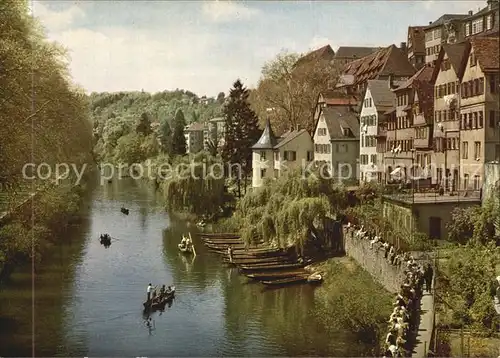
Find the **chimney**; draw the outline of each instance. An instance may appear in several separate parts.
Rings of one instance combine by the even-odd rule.
[[[429,21],[429,25],[433,24],[432,23],[432,21]]]
[[[473,11],[471,10],[469,10],[468,13],[469,16],[473,15]]]
[[[406,53],[406,42],[401,42],[400,45],[400,49],[404,52]]]

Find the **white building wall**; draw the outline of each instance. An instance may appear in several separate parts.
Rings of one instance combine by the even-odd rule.
[[[363,103],[362,109],[360,115],[360,162],[360,180],[367,182],[377,180],[377,172],[382,163],[377,163],[377,151],[376,140],[378,120],[378,114],[370,90],[367,89]],[[366,137],[372,138],[373,146],[368,146],[369,142]],[[362,156],[366,156],[368,162],[363,165]]]
[[[268,149],[266,150],[260,150],[258,149],[253,151],[252,156],[252,169],[253,173],[252,180],[252,187],[261,187],[265,178],[274,178],[274,161],[273,150]]]

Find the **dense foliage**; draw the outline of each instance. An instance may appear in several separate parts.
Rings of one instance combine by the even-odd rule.
[[[283,247],[296,244],[302,246],[310,236],[312,230],[322,228],[324,218],[336,215],[346,204],[346,194],[342,187],[337,187],[330,181],[315,175],[304,176],[300,171],[288,171],[275,181],[268,180],[263,187],[254,189],[239,201],[230,223],[224,223],[230,228],[241,229],[242,238],[248,243],[262,240],[271,244]]]
[[[149,138],[154,137],[156,142],[160,142],[162,151],[169,154],[174,150],[182,154],[184,135],[183,131],[184,127],[180,128],[180,123],[188,124],[195,122],[204,122],[214,117],[220,116],[223,99],[216,101],[212,99],[203,100],[192,92],[181,90],[166,91],[153,94],[142,92],[92,93],[90,97],[92,118],[94,122],[94,134],[96,141],[95,152],[99,160],[106,161],[122,161],[123,156],[121,152],[121,148],[117,148],[119,138],[132,134],[140,135],[141,144]],[[151,127],[151,132],[143,130],[144,126],[138,127],[141,123],[141,119]],[[143,154],[139,153],[131,157],[145,158]],[[177,134],[173,133],[177,130]]]
[[[51,164],[63,162],[81,164],[89,160],[92,148],[91,125],[88,119],[88,108],[85,94],[70,84],[67,67],[64,61],[65,51],[55,43],[46,41],[40,26],[28,13],[27,1],[7,0],[0,3],[0,105],[0,184],[9,187],[16,186],[22,180],[21,173],[24,164],[32,162],[36,163],[45,162]]]
[[[163,179],[161,185],[166,201],[167,209],[176,211],[193,213],[200,216],[213,216],[218,214],[232,198],[226,192],[222,161],[202,152],[197,154],[183,157],[174,163],[174,167],[180,168]]]
[[[387,328],[387,317],[392,312],[391,295],[380,286],[374,282],[371,276],[359,266],[347,260],[345,263],[330,261],[321,268],[324,272],[325,280],[322,287],[318,289],[316,298],[320,308],[319,313],[326,325],[341,329],[348,329],[357,335],[361,341],[373,344],[376,348],[381,341]]]
[[[263,120],[268,116],[267,109],[272,108],[274,109],[270,117],[274,129],[280,134],[291,127],[302,126],[312,133],[314,126],[313,116],[319,94],[325,90],[334,88],[340,73],[339,69],[332,65],[331,61],[319,58],[313,61],[308,61],[299,66],[295,66],[302,55],[282,51],[275,59],[264,64],[262,69],[261,78],[256,89],[251,93],[251,102],[260,119]]]
[[[447,253],[448,259],[441,263],[438,278],[439,301],[441,310],[440,323],[454,328],[467,327],[482,330],[486,329],[495,330],[495,320],[497,315],[493,306],[492,288],[495,284],[494,280],[498,273],[496,266],[500,264],[500,248],[491,243],[485,245],[478,243],[472,242],[464,246],[454,248]]]
[[[227,166],[227,173],[231,173],[236,182],[238,197],[241,197],[241,180],[244,180],[246,190],[246,179],[252,172],[252,147],[258,140],[261,132],[258,126],[258,119],[248,102],[249,91],[243,85],[239,78],[233,85],[227,102],[223,110],[225,121],[225,132],[224,145],[222,149],[222,156]],[[236,165],[240,170],[233,174],[231,168]]]

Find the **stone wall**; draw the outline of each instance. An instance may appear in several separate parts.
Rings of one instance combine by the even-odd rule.
[[[354,237],[354,230],[348,230],[344,227],[343,232],[343,236],[345,251],[348,256],[352,258],[373,277],[378,282],[388,291],[392,293],[397,293],[403,283],[404,279],[403,269],[397,266],[390,264],[384,256],[384,251],[380,243],[375,243],[371,249],[369,239],[363,239]]]

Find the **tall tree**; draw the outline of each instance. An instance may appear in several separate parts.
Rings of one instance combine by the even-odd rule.
[[[217,97],[216,102],[217,100],[217,103],[221,104],[223,103],[225,98],[225,94],[224,92],[220,92]]]
[[[229,99],[224,108],[225,126],[225,132],[224,145],[222,151],[222,156],[230,170],[231,165],[237,164],[241,169],[241,175],[237,172],[236,180],[238,191],[238,196],[241,197],[241,176],[242,174],[246,185],[246,177],[250,174],[252,166],[251,163],[252,152],[251,148],[259,138],[260,132],[258,125],[258,119],[255,113],[250,107],[248,100],[249,94],[249,90],[243,86],[242,82],[238,79],[234,83],[229,95]]]
[[[184,129],[186,125],[185,118],[183,113],[181,109],[176,112],[173,124],[172,150],[172,154],[177,155],[182,155],[186,154],[186,141],[184,133]]]
[[[164,121],[160,128],[160,137],[161,145],[163,152],[170,154],[172,153],[172,130],[168,121]]]
[[[151,121],[148,114],[144,112],[143,112],[137,122],[136,127],[136,133],[141,134],[145,136],[149,135],[151,132]]]
[[[260,118],[265,118],[265,113],[268,108],[274,108],[273,115],[270,119],[274,129],[278,132],[282,132],[291,127],[301,126],[311,132],[314,127],[313,116],[318,96],[322,91],[333,88],[338,81],[340,70],[334,66],[329,59],[320,57],[302,64],[300,66],[296,65],[301,56],[295,53],[289,53],[285,51],[278,54],[276,58],[264,64],[258,86],[251,94],[252,107],[256,110]]]

